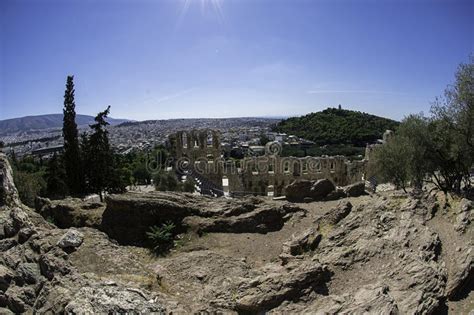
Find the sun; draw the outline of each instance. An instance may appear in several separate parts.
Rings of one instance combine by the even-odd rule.
[[[181,10],[180,19],[184,18],[191,5],[191,4],[198,3],[200,4],[200,8],[202,13],[204,14],[210,11],[215,14],[218,18],[220,22],[223,22],[224,20],[223,12],[222,7],[222,1],[224,0],[184,0],[182,9]]]

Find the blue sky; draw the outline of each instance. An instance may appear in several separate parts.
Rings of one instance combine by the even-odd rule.
[[[430,104],[452,80],[457,65],[468,60],[469,55],[474,52],[474,1],[342,0],[166,0],[1,0],[0,8],[0,119],[31,115],[61,112],[66,75],[75,74],[77,113],[94,114],[111,104],[111,116],[138,120],[172,118],[299,115],[342,104],[344,108],[359,110],[397,119],[411,113],[429,110]]]

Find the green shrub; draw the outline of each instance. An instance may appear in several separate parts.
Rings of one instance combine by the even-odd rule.
[[[158,254],[164,253],[170,249],[173,245],[173,240],[174,238],[173,231],[176,227],[174,223],[170,221],[168,221],[160,226],[151,226],[149,231],[146,233],[147,237],[151,242],[153,247],[153,251]]]

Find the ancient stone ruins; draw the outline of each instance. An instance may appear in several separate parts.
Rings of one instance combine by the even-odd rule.
[[[247,157],[237,162],[235,160],[225,161],[221,156],[222,152],[219,132],[212,130],[194,130],[189,132],[183,130],[169,136],[169,140],[172,153],[175,159],[175,169],[179,172],[184,172],[197,177],[203,181],[210,181],[217,191],[222,191],[234,196],[251,194],[267,196],[280,196],[285,195],[285,187],[296,180],[311,180],[328,179],[338,186],[344,186],[362,181],[367,167],[367,160],[357,161],[349,161],[345,156],[317,157],[307,157],[301,158],[280,156],[281,147],[279,143],[268,143],[264,156]]]
[[[341,199],[306,203],[294,203],[263,197],[251,197],[239,199],[214,198],[184,193],[158,192],[109,195],[104,204],[69,198],[62,200],[37,199],[35,211],[22,204],[12,179],[11,169],[5,156],[0,154],[0,314],[27,313],[164,313],[168,314],[201,313],[258,314],[262,313],[359,314],[467,314],[473,310],[474,297],[472,292],[474,259],[473,242],[473,202],[466,199],[452,198],[433,189],[414,196],[397,191],[353,197],[360,188],[346,188]],[[167,253],[155,256],[148,247],[146,232],[164,222],[174,222],[174,247]],[[310,184],[324,190],[331,187],[324,179]]]

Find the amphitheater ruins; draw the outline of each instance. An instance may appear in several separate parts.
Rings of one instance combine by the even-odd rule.
[[[367,163],[367,159],[356,161],[351,161],[344,156],[300,157],[286,157],[280,156],[282,146],[276,142],[269,142],[266,146],[265,154],[261,156],[252,156],[239,160],[225,160],[222,156],[221,142],[219,132],[215,130],[193,130],[191,131],[179,131],[169,136],[169,145],[174,161],[173,166],[178,173],[197,178],[199,182],[205,182],[213,194],[222,195],[245,195],[252,194],[257,195],[280,196],[284,194],[284,188],[293,181],[297,179],[305,179],[314,180],[326,178],[331,180],[336,186],[343,186],[364,180]]]

